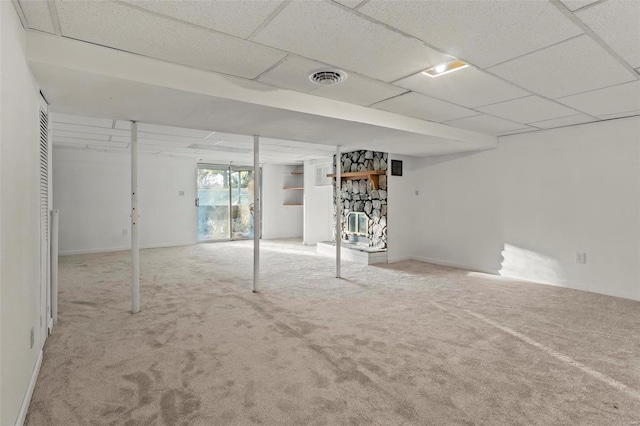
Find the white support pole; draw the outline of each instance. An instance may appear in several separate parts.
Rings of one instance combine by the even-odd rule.
[[[335,184],[336,192],[336,238],[336,278],[341,278],[341,242],[342,220],[342,211],[341,188],[341,170],[342,166],[341,159],[341,147],[339,144],[336,148],[336,158],[335,162],[336,168],[336,179]]]
[[[131,242],[132,264],[132,314],[140,312],[139,289],[139,258],[138,205],[138,136],[137,123],[133,120],[131,123]]]
[[[51,222],[51,263],[50,261],[51,269],[51,310],[53,325],[57,324],[58,310],[58,252],[59,230],[58,228],[59,224],[59,210],[51,210],[52,217]]]
[[[259,136],[255,135],[253,148],[254,152],[254,231],[254,254],[253,277],[253,292],[258,294],[259,290],[260,250],[261,222],[261,211],[260,204],[261,184],[259,158]]]

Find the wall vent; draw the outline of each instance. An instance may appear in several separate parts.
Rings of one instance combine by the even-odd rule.
[[[331,173],[331,169],[332,165],[329,163],[323,164],[316,165],[315,170],[316,173],[315,178],[315,186],[327,186],[332,185],[332,178],[326,176]]]

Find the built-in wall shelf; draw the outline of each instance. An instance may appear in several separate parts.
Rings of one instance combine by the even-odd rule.
[[[304,170],[299,167],[301,166],[292,166],[286,170],[283,176],[283,185],[282,190],[284,191],[283,196],[283,206],[302,206],[304,203]]]
[[[341,173],[341,180],[367,179],[369,179],[372,183],[372,189],[378,190],[379,184],[379,176],[387,174],[385,170],[363,170],[365,171],[349,172]],[[327,176],[335,179],[337,174],[328,174]]]

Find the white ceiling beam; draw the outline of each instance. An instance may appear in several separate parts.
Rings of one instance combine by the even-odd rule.
[[[65,69],[88,75],[128,81],[202,95],[214,97],[216,102],[225,101],[236,102],[289,112],[299,120],[313,120],[309,116],[354,123],[354,125],[367,125],[354,128],[369,130],[361,133],[369,135],[358,140],[351,133],[352,143],[363,145],[374,129],[391,130],[403,137],[410,137],[418,143],[421,137],[426,144],[432,139],[442,142],[448,140],[457,144],[468,145],[468,149],[488,149],[497,146],[497,138],[492,136],[378,110],[287,90],[276,89],[272,86],[250,80],[222,75],[128,53],[79,41],[28,31],[27,36],[27,54],[29,61],[43,73],[50,68]],[[262,133],[271,137],[280,137],[272,132]]]

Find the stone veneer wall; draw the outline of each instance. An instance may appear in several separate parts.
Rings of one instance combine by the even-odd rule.
[[[379,190],[373,190],[371,181],[367,178],[343,180],[339,193],[342,206],[342,240],[348,240],[347,227],[347,217],[350,212],[363,212],[369,217],[367,241],[369,246],[380,249],[386,249],[387,245],[387,175],[379,175]],[[369,170],[387,170],[388,153],[361,150],[341,154],[342,173]],[[334,226],[336,218],[336,186],[334,190]],[[335,155],[334,158],[334,174],[335,172]]]

